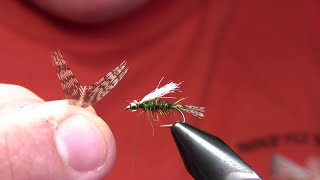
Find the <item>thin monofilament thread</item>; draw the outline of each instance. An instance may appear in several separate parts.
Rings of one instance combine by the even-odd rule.
[[[139,114],[137,109],[137,112],[136,123],[134,135],[133,148],[132,161],[132,165],[131,169],[130,178],[134,177],[133,176],[134,166],[135,162],[136,148],[137,141],[138,125],[138,118]]]

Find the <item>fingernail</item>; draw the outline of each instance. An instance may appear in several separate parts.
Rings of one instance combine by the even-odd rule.
[[[85,117],[80,115],[76,115],[71,117],[66,120],[62,121],[59,125],[56,132],[56,142],[58,150],[63,160],[74,170],[82,172],[94,170],[100,166],[104,160],[106,155],[106,144],[103,138],[98,129],[91,125]]]

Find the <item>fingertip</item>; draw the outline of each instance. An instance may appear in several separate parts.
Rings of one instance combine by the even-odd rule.
[[[93,107],[91,106],[84,108],[69,105],[65,100],[57,101],[51,102],[49,109],[58,109],[53,107],[56,106],[65,110],[54,113],[58,124],[55,131],[55,141],[58,152],[61,158],[65,163],[66,166],[72,169],[74,174],[89,172],[86,176],[90,179],[96,179],[95,177],[100,177],[98,179],[104,177],[112,169],[116,156],[116,143],[112,132],[108,125],[101,118],[97,116]]]
[[[21,86],[9,84],[5,84],[1,83],[0,86],[0,113],[5,113],[12,112],[10,113],[16,112],[25,107],[33,104],[37,104],[45,101],[43,100],[35,94],[29,90]]]
[[[89,107],[85,108],[86,110],[96,115],[97,114],[95,110],[92,106],[87,106]]]
[[[95,110],[92,106],[87,106],[89,107],[83,108],[78,106],[70,105],[67,99],[64,100],[50,101],[55,103],[62,104],[60,105],[68,108],[73,107],[74,109],[77,108],[83,110],[84,110],[91,113],[95,115],[97,115],[96,111]]]
[[[57,128],[56,133],[56,140],[57,148],[62,158],[66,163],[69,166],[75,171],[84,172],[93,171],[98,168],[106,164],[110,164],[110,158],[113,159],[112,157],[114,153],[113,138],[111,133],[104,133],[99,131],[101,130],[89,121],[91,120],[82,115],[74,115],[61,122]]]
[[[24,87],[17,85],[12,84],[8,84],[0,83],[0,99],[7,98],[14,98],[16,99],[21,98],[19,99],[24,98],[35,99],[43,102],[43,99],[42,99],[38,96],[32,92],[28,89]]]
[[[2,147],[0,142],[0,151],[4,149],[10,149],[10,153],[17,153],[14,159],[7,160],[15,163],[15,172],[19,173],[19,177],[27,173],[31,179],[41,179],[45,178],[54,179],[103,179],[109,172],[112,168],[116,157],[116,148],[114,136],[106,123],[100,118],[92,112],[93,108],[86,109],[79,107],[69,105],[66,100],[46,102],[24,108],[14,113],[6,113],[10,115],[0,114],[0,135],[5,135],[10,143],[6,147]],[[0,167],[0,171],[9,172],[10,167],[6,167],[5,170]],[[32,172],[29,172],[29,166],[32,166]],[[21,149],[23,149],[23,153],[18,153]],[[9,158],[13,156],[3,156]]]

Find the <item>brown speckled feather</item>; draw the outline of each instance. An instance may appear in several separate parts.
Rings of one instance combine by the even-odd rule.
[[[91,85],[89,86],[82,86],[78,81],[68,66],[60,52],[54,52],[53,56],[53,62],[57,69],[57,75],[61,82],[62,87],[64,91],[69,104],[84,107],[84,108],[94,104],[101,99],[121,80],[128,70],[128,68],[125,61],[120,64],[120,65],[100,79]]]

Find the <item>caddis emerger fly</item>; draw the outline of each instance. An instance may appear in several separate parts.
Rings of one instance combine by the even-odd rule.
[[[126,110],[130,109],[132,111],[136,111],[140,108],[145,112],[149,113],[153,118],[156,114],[158,120],[158,114],[162,115],[170,112],[175,109],[176,110],[180,112],[183,118],[183,122],[185,122],[185,118],[183,113],[182,111],[188,112],[189,113],[199,118],[205,117],[204,116],[204,112],[205,108],[196,106],[178,104],[183,100],[187,98],[182,98],[177,101],[173,103],[166,101],[160,101],[160,98],[174,98],[172,97],[162,97],[169,93],[175,93],[176,91],[180,91],[179,89],[182,82],[178,83],[175,83],[171,81],[169,83],[162,87],[158,88],[163,78],[162,78],[159,83],[159,84],[156,89],[147,95],[140,101],[135,100],[128,105],[125,109]],[[170,125],[162,125],[162,127],[167,126],[172,126]]]

